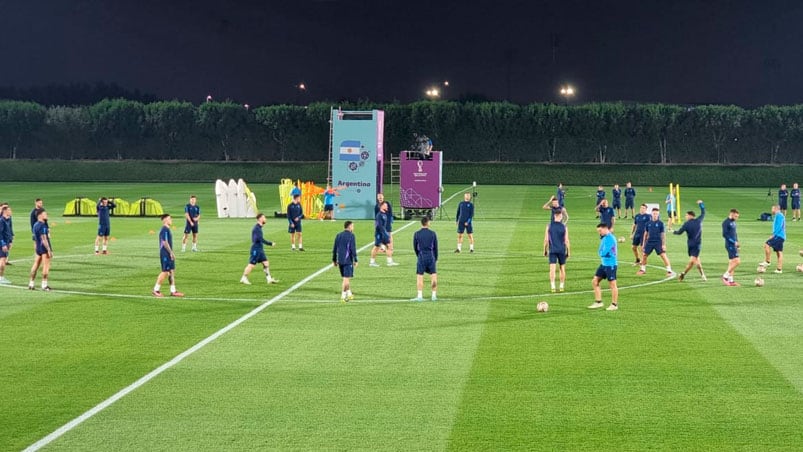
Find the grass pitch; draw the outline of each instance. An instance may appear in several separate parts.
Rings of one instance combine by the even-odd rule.
[[[798,250],[803,247],[803,224],[788,221],[785,274],[764,274],[765,288],[751,285],[772,224],[753,220],[773,202],[762,189],[683,189],[684,211],[698,198],[706,200],[702,261],[710,281],[703,283],[693,271],[683,283],[665,278],[662,268],[652,266],[645,277],[636,277],[628,242],[620,245],[620,311],[590,312],[590,280],[598,263],[592,187],[570,187],[567,197],[572,248],[566,294],[549,294],[546,259],[540,255],[548,213],[540,209],[553,187],[517,186],[480,187],[476,205],[476,253],[454,254],[456,197],[432,223],[441,243],[439,302],[415,303],[415,262],[410,239],[418,224],[399,220],[395,223],[396,267],[369,268],[367,251],[362,251],[353,284],[355,302],[339,304],[339,275],[334,267],[293,287],[330,264],[332,240],[343,222],[304,221],[304,253],[290,251],[285,219],[269,219],[264,235],[278,245],[267,249],[273,276],[282,282],[269,287],[256,269],[249,287],[237,283],[247,259],[252,220],[216,220],[212,184],[0,184],[0,195],[14,207],[16,242],[6,274],[15,286],[0,288],[0,387],[0,450],[17,450],[29,446],[261,305],[269,306],[47,445],[52,450],[234,450],[257,449],[486,450],[801,449],[803,409],[803,315]],[[113,218],[110,256],[94,256],[95,218],[60,218],[65,203],[75,196],[154,197],[175,217],[174,245],[180,249],[183,206],[190,194],[198,195],[203,214],[199,253],[177,253],[177,283],[188,298],[156,300],[149,295],[159,269],[157,241],[158,219]],[[55,255],[50,281],[54,293],[23,291],[31,261],[27,219],[35,197],[42,197],[50,213]],[[719,280],[727,264],[719,226],[731,207],[739,208],[743,263],[736,276],[742,287],[724,287]],[[676,272],[687,263],[685,237],[669,236],[668,253]],[[254,186],[264,212],[279,209],[275,186]],[[355,232],[360,246],[372,240],[372,221],[358,221]],[[662,203],[664,192],[639,188],[638,201]],[[549,301],[549,313],[535,313],[537,301]],[[629,230],[630,221],[615,228],[618,236]],[[466,187],[448,186],[447,197]]]

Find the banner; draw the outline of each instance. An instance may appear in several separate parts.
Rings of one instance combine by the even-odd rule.
[[[383,158],[384,112],[380,110],[364,111],[345,111],[332,109],[331,113],[332,129],[331,157],[333,185],[340,195],[336,198],[335,217],[339,219],[373,219],[377,193],[382,190],[383,178]]]

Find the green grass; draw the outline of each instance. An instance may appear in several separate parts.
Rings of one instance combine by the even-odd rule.
[[[395,223],[398,267],[369,268],[367,251],[362,251],[353,284],[356,301],[340,305],[337,270],[326,271],[53,442],[48,450],[352,450],[547,450],[742,449],[801,450],[803,409],[803,337],[798,248],[803,248],[803,223],[789,222],[785,274],[765,274],[766,287],[751,286],[771,224],[753,220],[771,204],[763,189],[683,189],[684,211],[692,199],[703,198],[707,205],[702,260],[710,281],[691,273],[685,282],[665,281],[661,268],[650,268],[645,277],[636,277],[629,245],[620,250],[620,311],[589,312],[591,278],[598,263],[592,187],[571,187],[567,199],[572,247],[566,294],[549,294],[546,259],[540,256],[547,213],[539,209],[553,188],[538,186],[480,187],[475,225],[477,253],[453,254],[455,198],[433,224],[441,243],[439,302],[409,303],[415,294],[414,257],[409,243],[418,225],[399,220]],[[305,221],[305,253],[290,252],[284,219],[270,219],[264,231],[279,246],[266,250],[279,285],[267,286],[257,269],[251,276],[253,287],[236,283],[246,262],[252,220],[217,220],[211,184],[0,184],[0,197],[14,207],[17,241],[6,276],[18,286],[25,285],[30,262],[26,220],[34,198],[42,197],[50,211],[56,257],[51,276],[52,293],[0,287],[0,387],[4,396],[0,411],[0,450],[18,450],[28,446],[331,262],[331,243],[342,223]],[[197,194],[205,216],[201,224],[200,253],[178,254],[177,282],[188,298],[156,300],[149,295],[158,271],[157,219],[113,218],[109,256],[93,256],[95,218],[59,218],[66,202],[74,196],[154,197],[170,212],[179,213],[190,194]],[[743,287],[729,288],[717,281],[727,265],[719,227],[731,206],[739,208],[743,263],[736,274]],[[253,186],[264,212],[278,210],[278,189],[270,185]],[[677,272],[686,263],[685,237],[668,237],[669,256]],[[355,232],[360,246],[371,240],[372,222],[359,221]],[[536,314],[534,304],[542,299],[551,303],[548,314]],[[642,192],[639,201],[662,202],[662,194]],[[182,227],[177,220],[174,240],[178,246]],[[446,186],[447,197],[465,187]]]

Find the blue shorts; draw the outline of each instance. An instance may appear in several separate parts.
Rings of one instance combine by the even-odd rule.
[[[464,232],[469,234],[473,234],[473,226],[471,222],[469,222],[466,226],[465,222],[460,222],[457,227],[457,231],[459,234],[463,234]]]
[[[734,259],[739,257],[738,249],[733,245],[727,244],[726,245],[726,251],[727,249],[729,259]]]
[[[653,243],[647,242],[644,246],[643,252],[644,256],[648,256],[652,251],[655,251],[657,255],[660,255],[664,253],[662,249],[661,243]]]
[[[634,199],[628,198],[626,198],[625,203],[625,208],[628,209],[633,209],[634,207]]]
[[[616,281],[617,266],[608,266],[600,265],[595,273],[595,277],[602,279],[605,279],[609,281]]]
[[[334,205],[332,204],[328,204],[324,205],[324,211],[326,212],[333,211],[334,209]]]
[[[167,272],[171,271],[175,269],[175,260],[171,259],[169,255],[161,255],[161,268],[162,272]]]
[[[643,241],[643,233],[635,233],[632,242],[633,247],[634,246],[641,246]]]
[[[783,247],[785,239],[781,238],[777,236],[773,236],[773,237],[765,242],[768,245],[773,249],[773,251],[779,252],[783,252]]]
[[[299,222],[290,222],[288,228],[288,233],[300,233],[302,232],[302,228],[301,221],[297,221]]]
[[[345,278],[352,278],[354,275],[354,269],[353,264],[348,264],[344,265],[340,264],[338,265],[340,272],[341,276]]]
[[[779,206],[780,210],[787,210],[787,201],[786,199],[782,201],[779,201]]]
[[[433,274],[437,274],[436,265],[436,260],[430,257],[422,259],[420,257],[417,261],[417,265],[416,274],[419,275],[423,275],[424,273]]]
[[[2,248],[0,248],[0,258],[4,258],[8,257],[8,252],[6,252],[2,251]]]
[[[387,233],[376,233],[375,236],[375,241],[374,245],[377,246],[383,245],[388,245],[390,242],[390,235]]]
[[[192,226],[187,222],[185,222],[184,234],[187,234],[192,233],[197,234],[199,229],[198,226],[198,222],[194,222]]]
[[[621,201],[616,199],[615,198],[612,204],[612,208],[615,209],[621,209]]]
[[[565,265],[566,259],[566,254],[564,253],[549,253],[548,258],[550,264],[554,264]]]
[[[110,236],[110,225],[99,225],[98,228],[98,236],[106,237]]]
[[[258,249],[256,250],[252,249],[250,255],[249,264],[254,265],[268,261],[268,259],[264,251],[265,250]]]
[[[794,210],[799,210],[801,209],[801,205],[800,200],[799,198],[793,198],[791,203],[793,211]]]
[[[43,246],[36,246],[36,250],[35,251],[36,255],[42,256],[43,255],[47,255],[48,253],[47,249]]]
[[[701,249],[701,245],[694,245],[692,246],[688,246],[688,256],[693,257],[699,257]]]

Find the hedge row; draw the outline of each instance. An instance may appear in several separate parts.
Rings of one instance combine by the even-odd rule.
[[[529,185],[550,185],[559,182],[569,185],[608,185],[630,181],[639,186],[660,186],[675,182],[690,186],[722,187],[737,186],[774,187],[782,183],[803,182],[803,165],[768,166],[681,165],[565,164],[445,162],[443,172],[444,184],[468,184],[475,180],[478,184]],[[57,182],[111,181],[116,182],[201,182],[219,179],[242,178],[251,183],[277,183],[283,178],[310,180],[324,184],[327,176],[327,164],[323,162],[218,162],[166,161],[63,161],[41,160],[0,160],[2,181]],[[386,168],[386,177],[390,172]]]

